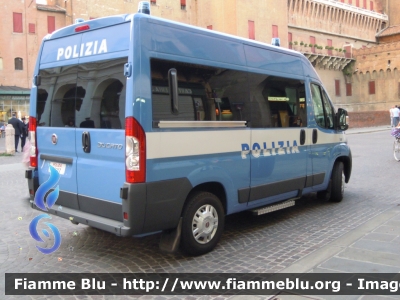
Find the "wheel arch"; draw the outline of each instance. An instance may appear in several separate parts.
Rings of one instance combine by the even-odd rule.
[[[183,204],[181,215],[184,210],[187,204],[189,199],[196,193],[201,192],[209,192],[213,194],[218,197],[218,199],[221,201],[222,207],[223,205],[225,216],[227,212],[227,197],[225,189],[222,183],[213,181],[215,182],[207,182],[199,184],[192,189],[187,196],[184,205]]]
[[[351,175],[352,167],[352,157],[351,152],[350,150],[348,156],[340,156],[336,159],[335,163],[339,161],[343,163],[344,167],[345,182],[348,183],[350,179]]]

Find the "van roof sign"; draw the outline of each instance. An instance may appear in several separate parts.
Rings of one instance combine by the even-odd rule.
[[[129,40],[122,34],[115,34],[115,32],[119,32],[129,34],[129,23],[123,23],[112,27],[103,28],[101,31],[97,30],[87,30],[85,26],[90,26],[89,24],[79,25],[74,29],[82,30],[77,34],[68,36],[62,39],[53,39],[45,41],[42,54],[40,64],[52,63],[53,62],[71,61],[74,59],[79,59],[84,57],[97,56],[107,54],[120,56],[127,56],[127,52],[129,48]],[[84,27],[81,29],[77,29],[80,27]]]

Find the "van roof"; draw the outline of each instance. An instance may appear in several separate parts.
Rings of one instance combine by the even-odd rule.
[[[282,47],[275,46],[249,39],[228,34],[203,28],[187,24],[169,20],[141,13],[136,13],[134,14],[124,14],[104,17],[85,21],[62,28],[46,36],[43,40],[51,40],[76,34],[75,28],[87,25],[89,25],[90,29],[91,30],[103,28],[137,20],[146,21],[156,24],[178,28],[185,28],[185,30],[198,33],[203,33],[209,36],[212,36],[241,43],[245,45],[262,48],[281,53],[289,54],[298,58],[303,62],[304,74],[317,79],[320,80],[320,79],[314,68],[306,57],[302,53]]]
[[[187,29],[197,31],[202,31],[214,35],[231,39],[255,46],[267,47],[275,51],[280,51],[301,57],[304,55],[296,51],[271,45],[241,37],[207,29],[187,24],[169,20],[141,13],[136,13],[134,14],[125,14],[102,17],[74,24],[61,28],[46,36],[46,39],[54,39],[70,35],[76,34],[75,28],[86,25],[90,25],[90,30],[111,26],[131,21],[133,19],[147,18],[151,22],[176,27],[184,27]]]

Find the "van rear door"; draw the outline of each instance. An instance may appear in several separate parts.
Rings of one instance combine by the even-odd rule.
[[[66,127],[69,122],[74,122],[74,114],[76,106],[76,98],[77,92],[76,85],[77,65],[71,65],[67,66],[62,66],[51,67],[40,70],[41,84],[38,88],[37,97],[37,144],[39,153],[38,162],[39,184],[44,182],[50,177],[49,168],[50,164],[55,167],[61,175],[59,182],[60,193],[56,204],[60,207],[64,206],[71,208],[78,209],[77,195],[76,163],[75,127]]]
[[[121,199],[119,192],[125,180],[125,107],[126,81],[123,71],[128,58],[116,58],[79,64],[77,85],[82,86],[85,92],[80,109],[76,111],[76,118],[77,124],[75,144],[77,156],[78,199],[80,210],[111,219],[122,221]]]
[[[60,194],[55,204],[122,221],[122,215],[120,207],[119,189],[125,180],[124,151],[125,91],[124,63],[127,63],[130,38],[130,23],[123,16],[110,19],[106,26],[100,21],[94,20],[59,30],[45,40],[39,64],[41,84],[38,89],[36,113],[38,126],[37,130],[39,182],[41,185],[49,176],[49,164],[54,165],[61,174],[59,184]],[[90,118],[92,122],[81,123]],[[93,122],[93,126],[86,125]]]

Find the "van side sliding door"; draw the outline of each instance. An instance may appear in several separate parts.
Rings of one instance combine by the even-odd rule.
[[[307,174],[307,162],[309,150],[306,137],[307,119],[305,96],[305,85],[301,80],[258,74],[250,74],[250,94],[252,111],[251,122],[252,131],[251,136],[251,182],[249,206],[258,206],[300,196],[305,186]]]

